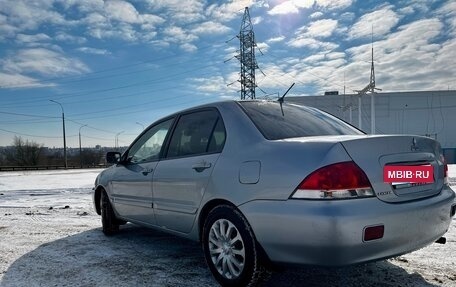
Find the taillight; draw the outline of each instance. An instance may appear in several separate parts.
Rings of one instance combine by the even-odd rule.
[[[374,195],[371,185],[365,173],[352,161],[348,161],[329,165],[321,168],[313,172],[304,179],[290,198],[305,199],[340,199],[351,198],[370,197]]]
[[[449,185],[448,172],[448,166],[446,161],[443,155],[444,154],[440,154],[440,158],[444,166],[444,184]]]

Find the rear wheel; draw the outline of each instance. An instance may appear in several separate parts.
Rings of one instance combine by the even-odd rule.
[[[254,235],[250,226],[242,214],[232,206],[224,205],[215,208],[210,212],[204,224],[202,242],[206,261],[214,277],[223,286],[256,286],[268,273],[259,255],[259,249],[255,240]]]
[[[105,191],[102,191],[100,200],[101,204],[101,212],[102,230],[105,235],[109,236],[115,234],[119,231],[119,224],[117,218],[116,218],[111,204],[107,194]]]

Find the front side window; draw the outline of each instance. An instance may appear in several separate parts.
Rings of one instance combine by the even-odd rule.
[[[160,123],[156,125],[151,128],[136,141],[130,149],[128,153],[128,157],[131,163],[139,163],[157,160],[159,159],[161,149],[164,143],[167,134],[173,122],[173,119],[171,119]]]
[[[220,152],[225,140],[225,135],[223,123],[217,112],[213,110],[206,110],[183,115],[180,118],[177,124],[171,139],[167,155],[167,157],[174,157],[187,156],[207,153],[212,152]]]

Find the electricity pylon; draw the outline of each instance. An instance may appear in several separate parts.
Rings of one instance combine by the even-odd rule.
[[[250,17],[248,7],[246,7],[243,18],[239,35],[237,35],[240,41],[240,53],[235,57],[240,61],[241,67],[240,79],[241,87],[241,99],[255,99],[255,87],[256,89],[255,71],[258,67],[255,57],[255,49],[256,45],[254,33],[253,28]]]

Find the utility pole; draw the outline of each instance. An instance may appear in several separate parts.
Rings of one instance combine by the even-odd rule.
[[[119,142],[118,138],[120,134],[124,133],[124,131],[120,131],[122,132],[117,133],[115,137],[115,147],[117,151],[119,147]]]
[[[370,91],[371,101],[371,134],[375,134],[376,130],[375,115],[375,100],[374,98],[375,90],[381,90],[380,88],[376,88],[375,76],[374,61],[373,35],[373,30],[372,32],[372,36],[371,59],[371,67],[370,80],[368,85],[361,90],[357,91],[358,95],[358,114],[359,128],[362,129],[361,116],[361,99],[362,95],[366,95],[368,91],[369,93]]]
[[[241,100],[248,99],[255,99],[255,87],[256,89],[255,71],[258,67],[255,57],[255,49],[256,45],[255,38],[248,7],[246,7],[245,10],[241,26],[239,35],[237,35],[240,41],[240,53],[235,56],[240,62],[241,66],[240,80],[241,86]]]
[[[79,151],[80,165],[81,169],[83,167],[82,154],[81,136],[81,130],[82,128],[87,126],[87,124],[83,125],[79,128]]]
[[[362,129],[362,124],[361,107],[362,106],[361,93],[358,97],[358,128],[361,129]]]
[[[64,152],[64,168],[67,169],[67,153],[66,142],[65,125],[64,109],[62,104],[54,100],[50,100],[50,101],[59,105],[60,105],[62,112],[62,116],[63,130],[63,134]]]
[[[374,92],[375,86],[375,77],[374,62],[374,58],[373,39],[373,30],[372,33],[372,37],[371,56],[371,67],[370,82],[369,87],[370,85],[371,99],[371,134],[375,134],[375,126],[376,128],[375,119],[375,101],[374,96],[375,90]]]

